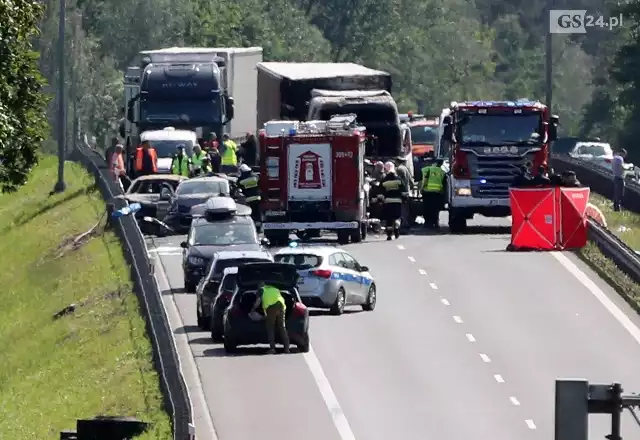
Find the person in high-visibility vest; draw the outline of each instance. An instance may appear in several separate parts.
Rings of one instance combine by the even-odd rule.
[[[391,161],[384,163],[385,176],[381,183],[383,193],[379,197],[383,200],[382,216],[384,217],[387,240],[392,240],[392,234],[397,239],[400,234],[399,229],[401,221],[402,211],[402,205],[407,196],[409,190],[404,183],[398,176],[395,169],[395,165]]]
[[[144,141],[141,146],[136,149],[134,166],[137,176],[149,175],[157,173],[157,155],[155,149],[151,147],[149,141]]]
[[[231,140],[228,134],[223,134],[223,142],[220,149],[221,157],[221,165],[224,167],[237,167],[237,156],[236,154],[237,150],[237,146],[235,142]]]
[[[201,169],[202,167],[203,158],[207,157],[207,153],[201,149],[200,145],[194,145],[193,155],[191,157],[191,166],[193,175],[199,174],[203,171]]]
[[[258,185],[259,183],[259,179],[247,164],[243,164],[239,167],[240,175],[237,182],[245,197],[245,202],[252,210],[252,218],[259,230],[261,222],[260,202],[261,198]]]
[[[446,173],[442,170],[443,160],[439,159],[422,168],[422,187],[421,189],[423,201],[423,214],[425,222],[425,226],[429,228],[439,228],[439,213],[442,208],[444,191],[446,179]]]
[[[185,146],[181,144],[176,148],[176,152],[172,159],[171,168],[171,173],[176,175],[180,175],[188,177],[190,173],[190,165],[191,163],[189,158],[185,152]]]
[[[269,344],[270,345],[269,354],[275,354],[276,350],[275,333],[277,329],[283,344],[285,353],[290,353],[290,343],[285,321],[286,317],[286,304],[283,296],[279,289],[276,287],[260,282],[256,301],[253,308],[255,310],[261,306],[265,315],[265,321]]]

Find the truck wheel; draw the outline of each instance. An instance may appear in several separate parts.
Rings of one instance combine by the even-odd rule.
[[[338,229],[337,234],[338,243],[341,244],[345,245],[349,243],[350,231],[348,230],[339,230]]]
[[[351,230],[350,237],[351,235],[351,242],[354,243],[358,243],[362,241],[363,237],[362,230],[360,226],[356,228]]]
[[[451,233],[457,234],[462,233],[466,230],[467,224],[467,219],[463,216],[450,211],[449,216],[449,228]]]

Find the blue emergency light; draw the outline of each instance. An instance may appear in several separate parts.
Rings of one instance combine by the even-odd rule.
[[[289,132],[289,136],[295,136],[296,134],[296,129],[294,128],[290,128]]]
[[[298,246],[298,242],[296,241],[292,241],[289,243],[289,247],[292,248],[297,248]]]
[[[483,184],[487,183],[486,179],[480,179],[480,183]]]

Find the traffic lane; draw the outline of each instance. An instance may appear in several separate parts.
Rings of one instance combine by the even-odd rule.
[[[173,297],[185,326],[191,348],[200,376],[203,390],[218,437],[223,439],[261,438],[275,440],[305,438],[313,440],[338,439],[338,434],[330,415],[302,354],[297,353],[284,356],[265,356],[266,348],[253,348],[241,349],[239,355],[227,356],[221,344],[213,344],[209,333],[200,331],[197,327],[195,294],[174,293]],[[168,249],[158,254],[172,289],[176,292],[183,292],[183,278],[180,255],[171,255]],[[161,240],[166,249],[168,245]]]
[[[312,320],[310,330],[313,347],[357,438],[372,440],[395,438],[404,439],[445,438],[455,440],[486,438],[510,440],[536,438],[527,428],[519,408],[510,407],[507,392],[495,384],[491,370],[477,361],[477,353],[467,344],[464,332],[448,313],[437,304],[437,298],[425,287],[425,280],[414,276],[415,270],[397,248],[397,244],[404,242],[404,237],[398,241],[367,242],[344,247],[362,263],[370,267],[378,288],[378,304],[374,312],[350,311],[341,316],[319,315]]]
[[[640,381],[633,368],[640,360],[640,348],[637,342],[588,289],[549,253],[517,253],[503,251],[510,240],[504,236],[441,236],[419,237],[404,246],[405,259],[411,257],[416,260],[416,277],[420,268],[424,269],[438,288],[437,293],[448,300],[452,314],[460,317],[464,325],[477,341],[478,352],[486,354],[494,367],[503,377],[521,404],[529,408],[539,431],[550,438],[553,430],[554,381],[559,377],[583,377],[595,383],[620,381],[628,391],[640,390]],[[606,418],[590,417],[593,436],[609,434],[609,429]],[[620,307],[637,322],[637,318],[625,303]],[[571,259],[579,268],[586,270],[584,263]],[[610,288],[602,288],[612,297],[616,295]]]

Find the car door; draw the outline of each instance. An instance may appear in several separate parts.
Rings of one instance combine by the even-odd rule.
[[[186,240],[187,246],[183,248],[182,249],[182,262],[183,270],[184,268],[185,270],[189,252],[189,246],[191,245],[194,232],[193,231],[194,228],[192,226],[189,230]]]
[[[351,303],[362,303],[364,295],[362,277],[359,271],[359,266],[355,259],[350,255],[346,253],[341,253],[343,261],[346,276],[345,279],[350,286],[350,290],[353,296],[349,301]]]
[[[349,277],[349,271],[345,268],[346,263],[343,257],[343,253],[337,252],[330,255],[328,261],[331,270],[337,277],[332,276],[332,281],[336,282],[337,286],[335,287],[336,293],[339,285],[345,290],[346,298],[353,297],[354,293],[352,291],[353,287],[347,280]]]

